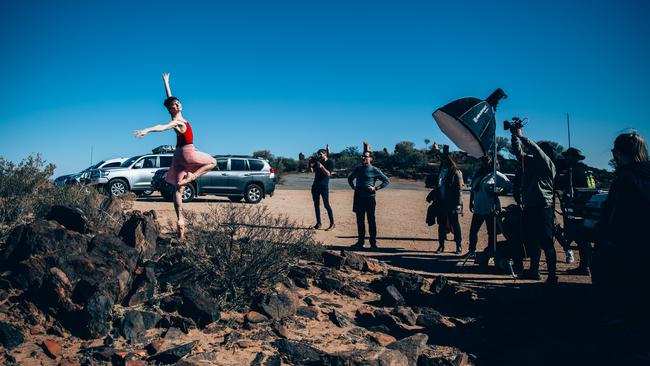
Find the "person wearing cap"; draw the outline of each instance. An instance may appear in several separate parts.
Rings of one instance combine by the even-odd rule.
[[[520,128],[511,129],[512,139],[512,152],[523,164],[523,168],[517,171],[520,176],[517,180],[520,186],[517,192],[522,196],[518,200],[523,207],[524,242],[531,258],[529,270],[522,274],[521,278],[537,280],[541,280],[539,268],[542,248],[545,254],[548,272],[546,283],[554,286],[558,281],[556,273],[557,260],[553,240],[554,215],[553,198],[554,194],[553,185],[556,173],[555,166],[552,160],[554,156],[553,148],[547,143],[542,142],[538,144],[524,136]],[[523,146],[530,154],[524,154]]]
[[[365,225],[366,215],[368,220],[370,245],[372,249],[377,249],[377,233],[375,217],[376,199],[376,192],[384,188],[389,185],[390,181],[381,170],[372,165],[374,157],[367,143],[364,143],[365,147],[362,157],[362,165],[355,167],[348,177],[348,182],[351,188],[354,189],[353,210],[356,214],[358,234],[358,239],[356,243],[350,247],[354,249],[359,249],[363,248],[365,239]],[[379,186],[375,186],[378,179],[382,182]]]
[[[583,230],[583,219],[574,217],[573,215],[566,215],[567,209],[572,208],[579,203],[576,199],[575,189],[584,189],[589,187],[587,172],[587,166],[581,162],[585,157],[580,150],[574,147],[571,147],[562,153],[564,160],[564,165],[556,180],[556,192],[558,190],[564,216],[564,232],[560,241],[567,252],[567,258],[572,252],[570,248],[571,242],[576,241],[578,245],[578,250],[580,261],[578,267],[567,270],[567,274],[576,275],[590,275],[590,269],[592,253],[591,243],[585,237]],[[567,262],[571,264],[572,260]]]

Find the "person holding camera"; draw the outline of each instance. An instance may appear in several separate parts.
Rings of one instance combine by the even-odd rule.
[[[523,135],[521,124],[514,123],[510,128],[512,139],[512,145],[513,153],[522,164],[518,172],[520,176],[520,186],[517,192],[521,196],[518,200],[523,207],[523,213],[522,222],[524,230],[524,242],[531,257],[529,270],[522,274],[521,278],[537,280],[541,280],[539,268],[542,248],[545,254],[548,272],[546,283],[550,285],[557,285],[556,264],[557,260],[553,242],[554,212],[553,200],[554,192],[555,165],[551,159],[554,154],[551,145],[543,142],[538,145]],[[526,149],[532,155],[525,155],[522,144]]]
[[[316,218],[316,223],[313,228],[318,229],[322,228],[320,209],[320,197],[322,197],[323,203],[328,215],[329,221],[329,227],[325,230],[330,230],[335,228],[333,212],[329,202],[329,180],[332,174],[334,168],[334,164],[332,160],[328,158],[329,144],[327,149],[319,149],[317,153],[317,158],[310,158],[310,167],[315,173],[315,175],[311,190],[314,206]]]
[[[356,214],[358,234],[358,241],[350,248],[359,249],[363,248],[365,240],[365,218],[367,218],[369,228],[370,244],[371,248],[376,249],[377,234],[375,217],[376,199],[376,192],[384,188],[390,184],[390,180],[386,177],[382,171],[372,165],[374,157],[372,151],[365,149],[362,158],[362,165],[356,167],[348,177],[348,182],[351,188],[354,189],[353,210]],[[379,186],[375,186],[377,179],[382,182]]]
[[[499,198],[495,191],[495,186],[501,188],[512,189],[512,184],[507,177],[498,171],[494,175],[491,155],[487,155],[481,158],[481,166],[474,176],[471,187],[469,211],[473,213],[470,227],[469,240],[469,250],[465,257],[471,257],[475,254],[478,238],[478,232],[481,226],[485,223],[487,228],[488,236],[488,243],[487,252],[493,252],[495,248],[494,237],[495,230],[494,223],[495,213],[500,211],[501,207]]]
[[[463,183],[462,173],[450,155],[448,145],[444,145],[442,154],[440,154],[441,163],[434,195],[438,204],[438,234],[439,246],[435,253],[440,253],[444,252],[445,242],[448,226],[452,230],[456,244],[456,249],[455,253],[460,255],[462,252],[462,234],[458,215],[462,213],[462,205],[461,190]],[[439,151],[438,145],[434,143],[434,150]]]

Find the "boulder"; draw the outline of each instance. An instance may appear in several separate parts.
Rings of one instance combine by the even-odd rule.
[[[280,339],[272,343],[278,349],[279,353],[283,355],[291,362],[298,365],[321,365],[325,353],[303,342],[292,341],[285,339]]]
[[[294,315],[296,312],[298,304],[298,297],[293,293],[287,290],[281,290],[277,292],[272,292],[265,295],[259,305],[260,308],[270,317],[275,320],[279,320]]]
[[[203,327],[208,324],[220,319],[220,309],[217,301],[211,294],[198,284],[193,283],[191,284],[183,285],[181,288],[181,295],[183,303],[179,310],[179,313],[194,320],[199,327]]]
[[[126,312],[122,321],[121,328],[121,333],[127,340],[130,339],[142,338],[146,333],[146,329],[142,315],[142,313],[138,311],[131,311]]]
[[[153,265],[148,265],[142,268],[142,272],[136,277],[130,290],[126,297],[126,305],[131,306],[140,305],[145,303],[153,298],[157,284],[158,284]]]
[[[392,343],[386,347],[390,349],[396,350],[403,354],[407,357],[408,361],[408,366],[416,366],[418,361],[419,356],[423,353],[426,347],[428,336],[424,334],[419,333],[414,335]]]
[[[87,338],[99,338],[107,335],[110,329],[109,321],[114,303],[111,296],[102,291],[96,291],[94,295],[90,298],[84,307],[81,314],[79,326],[80,335]]]
[[[124,241],[128,245],[136,249],[139,254],[139,258],[143,260],[150,260],[156,250],[156,245],[157,239],[160,233],[160,228],[155,218],[156,215],[154,211],[142,213],[138,211],[134,211],[121,228],[119,235]]]
[[[149,361],[153,361],[157,363],[168,364],[174,364],[190,353],[198,343],[198,341],[194,341],[164,351],[152,356],[147,359]]]
[[[16,327],[8,323],[0,321],[0,344],[7,349],[12,349],[24,342],[24,337],[22,332]]]
[[[440,294],[448,283],[448,281],[447,277],[446,277],[442,275],[435,277],[430,287],[430,292],[436,295]]]
[[[313,306],[299,306],[297,309],[296,314],[299,316],[310,319],[317,319],[320,313],[319,309],[317,307]]]
[[[66,206],[56,205],[51,208],[49,213],[46,215],[46,219],[55,221],[59,223],[69,230],[75,231],[84,234],[91,231],[90,225],[84,213],[81,209]]]
[[[387,306],[394,307],[403,306],[405,303],[405,299],[397,288],[393,285],[387,285],[381,292],[381,303]]]
[[[343,261],[343,256],[327,251],[324,251],[320,254],[322,255],[323,262],[326,267],[338,269],[341,268]]]
[[[413,310],[409,307],[403,307],[401,306],[396,308],[392,311],[393,315],[395,315],[404,323],[408,325],[416,325],[417,319],[417,317]]]
[[[352,351],[338,353],[328,354],[323,357],[322,365],[333,366],[343,365],[350,366],[403,366],[408,364],[408,360],[407,357],[398,351],[381,347],[377,347],[368,350]]]
[[[342,328],[353,325],[354,321],[349,317],[335,310],[329,314],[329,316],[330,320],[337,326],[341,328]]]
[[[342,262],[341,264],[350,268],[361,271],[365,267],[366,260],[365,256],[356,253],[352,251],[341,251]]]
[[[425,307],[420,309],[420,313],[417,315],[416,324],[422,326],[430,328],[435,327],[441,324],[443,318],[442,314],[434,309]]]

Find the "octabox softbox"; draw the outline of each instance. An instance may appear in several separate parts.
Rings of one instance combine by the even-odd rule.
[[[433,112],[433,117],[443,133],[453,141],[456,146],[470,155],[477,158],[484,156],[493,148],[494,142],[496,124],[495,115],[495,109],[498,101],[506,96],[501,89],[498,89],[485,100],[473,97],[462,98],[449,103]]]

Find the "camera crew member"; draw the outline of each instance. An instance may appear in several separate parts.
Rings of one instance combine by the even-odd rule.
[[[328,159],[329,144],[327,149],[319,149],[317,153],[317,158],[310,158],[310,168],[315,171],[315,175],[311,190],[317,223],[314,225],[314,229],[319,229],[322,227],[320,211],[320,197],[322,197],[324,206],[327,212],[329,220],[329,227],[325,230],[330,230],[335,228],[333,212],[329,202],[329,180],[334,168],[334,164],[332,160]]]
[[[541,255],[541,249],[544,250],[549,275],[545,283],[553,285],[557,283],[556,268],[556,254],[553,243],[554,208],[553,203],[553,185],[555,174],[555,167],[550,157],[553,153],[552,147],[546,143],[537,144],[523,135],[521,125],[515,124],[510,128],[512,136],[512,142],[513,154],[523,161],[520,180],[520,201],[523,206],[523,214],[524,240],[531,258],[529,270],[521,276],[522,278],[540,280],[539,264]],[[521,143],[532,155],[525,155]]]

